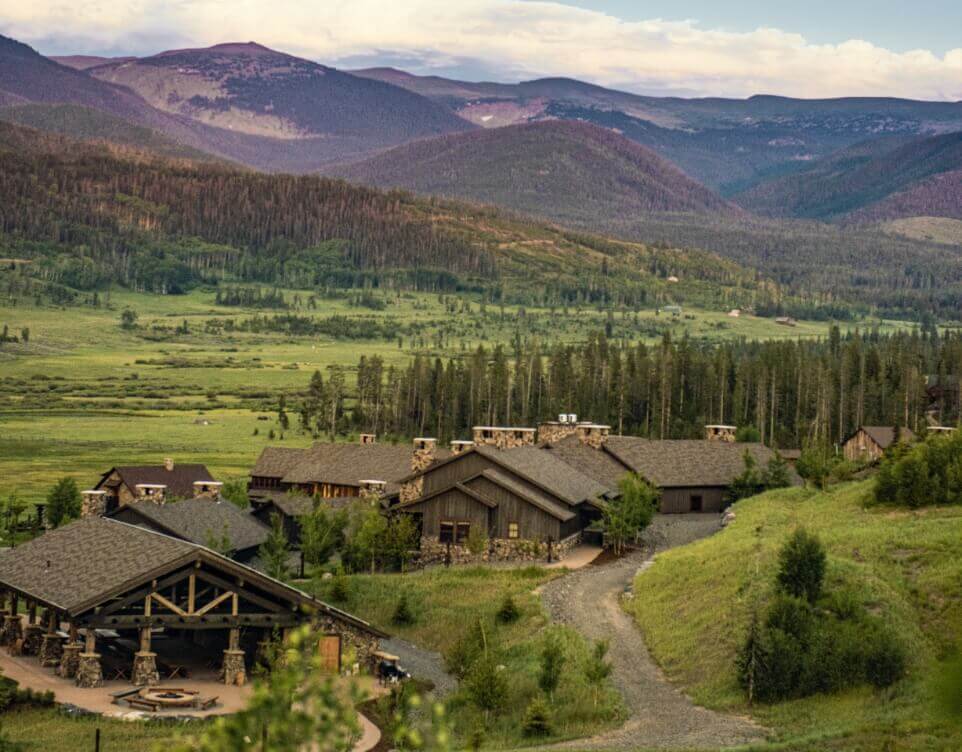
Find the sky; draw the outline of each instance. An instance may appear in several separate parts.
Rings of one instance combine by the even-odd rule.
[[[227,41],[250,41],[341,68],[392,65],[412,72],[475,80],[519,81],[546,76],[565,76],[644,94],[742,97],[765,93],[800,97],[885,96],[962,101],[962,1],[814,0],[790,4],[781,0],[701,1],[641,0],[237,0],[0,0],[0,33],[31,45],[44,54],[147,55],[167,49],[204,46]]]

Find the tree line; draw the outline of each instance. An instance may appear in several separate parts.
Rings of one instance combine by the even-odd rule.
[[[301,428],[312,433],[335,435],[359,430],[390,436],[433,435],[443,441],[468,435],[473,425],[531,425],[564,412],[611,425],[614,432],[657,438],[700,438],[707,423],[753,426],[758,440],[775,447],[829,446],[841,442],[860,425],[890,425],[923,431],[927,423],[956,424],[960,414],[959,375],[962,371],[962,338],[957,332],[939,333],[933,326],[889,335],[874,331],[845,333],[834,326],[823,340],[704,343],[665,334],[659,344],[631,344],[595,334],[582,344],[558,344],[544,349],[538,340],[519,337],[509,346],[484,347],[448,360],[417,355],[406,366],[386,365],[379,356],[361,356],[356,366],[356,387],[349,389],[344,368],[315,374],[306,393],[292,396],[290,408],[299,412]]]

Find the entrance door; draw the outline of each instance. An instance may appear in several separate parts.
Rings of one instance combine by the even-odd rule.
[[[703,499],[702,495],[691,495],[691,512],[703,512]]]
[[[321,669],[322,673],[331,674],[336,674],[340,673],[341,667],[341,643],[339,635],[325,635],[320,638],[318,646],[318,650],[321,661]]]

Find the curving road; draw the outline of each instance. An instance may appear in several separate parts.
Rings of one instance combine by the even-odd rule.
[[[595,737],[553,745],[552,749],[602,750],[674,749],[719,749],[757,742],[765,739],[765,730],[746,718],[723,714],[697,706],[666,679],[648,652],[639,629],[620,604],[621,596],[630,586],[636,574],[651,564],[653,554],[710,535],[719,529],[720,519],[717,514],[686,515],[658,516],[647,532],[645,549],[610,563],[586,567],[545,585],[542,591],[543,600],[553,619],[576,628],[589,639],[608,639],[610,646],[609,656],[613,666],[612,681],[622,694],[629,713],[628,721],[620,728]]]

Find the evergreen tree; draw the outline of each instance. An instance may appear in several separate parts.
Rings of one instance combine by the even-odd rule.
[[[290,575],[290,544],[283,526],[283,521],[280,515],[276,513],[271,517],[271,529],[266,540],[259,548],[258,555],[264,566],[264,570],[269,576],[282,581],[286,580]]]
[[[82,498],[76,483],[72,478],[64,477],[58,481],[48,493],[46,500],[46,522],[53,527],[57,527],[80,517],[82,505]]]

